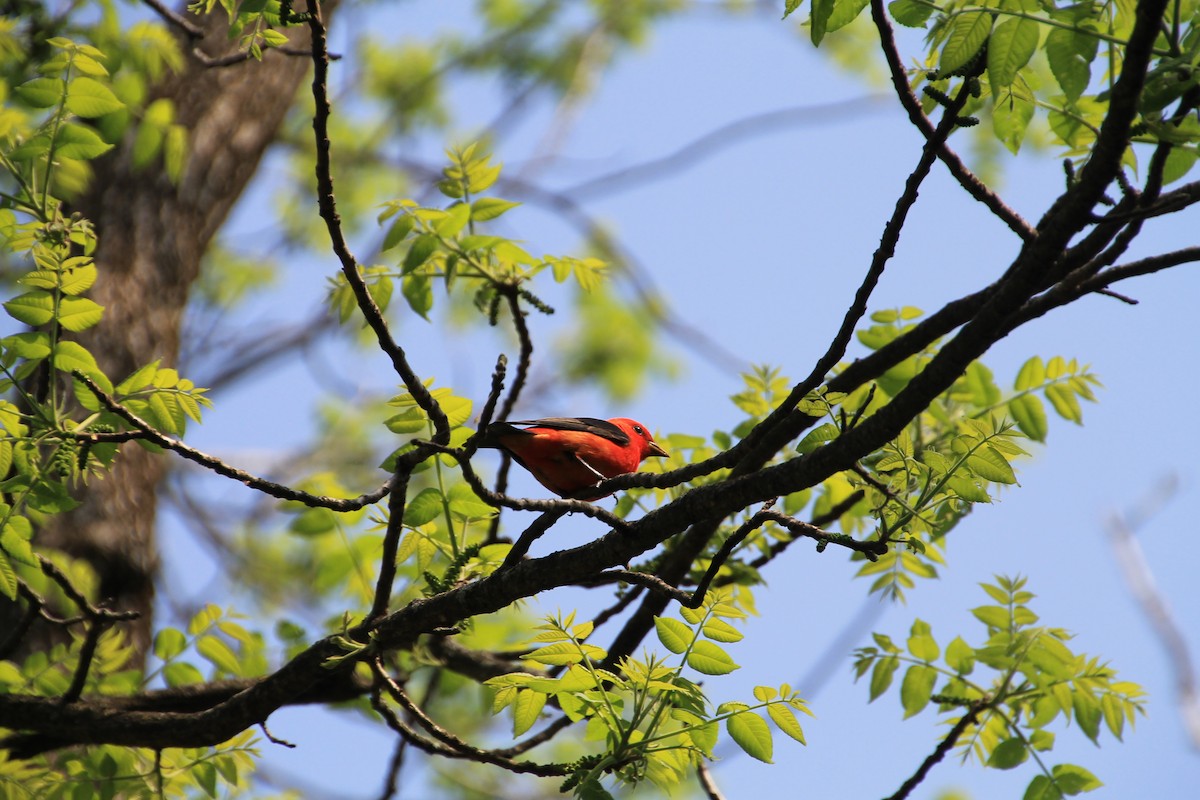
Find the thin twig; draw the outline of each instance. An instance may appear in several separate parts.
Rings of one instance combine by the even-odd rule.
[[[498,755],[494,752],[478,748],[466,742],[442,728],[411,700],[400,685],[391,678],[379,660],[375,658],[370,665],[382,688],[436,741],[428,742],[397,718],[411,736],[436,746],[440,754],[458,758],[462,758],[500,766],[513,772],[530,774],[546,777],[567,775],[571,770],[571,764],[543,764],[527,761],[518,761]],[[382,700],[375,708],[383,705]]]
[[[697,765],[697,776],[701,789],[708,800],[725,800],[724,796],[717,785],[706,762],[700,761]]]
[[[380,348],[390,359],[394,369],[417,404],[426,414],[434,425],[436,442],[449,442],[450,426],[444,411],[409,364],[405,352],[394,339],[380,309],[368,289],[357,262],[348,245],[337,208],[331,169],[331,143],[328,130],[331,110],[327,87],[329,58],[326,34],[320,3],[315,0],[309,0],[308,23],[311,31],[314,72],[312,87],[314,102],[313,126],[315,143],[315,167],[319,210],[330,236],[332,248],[341,265],[342,272],[368,325],[375,334]]]
[[[184,458],[223,476],[242,483],[248,487],[282,500],[296,501],[311,507],[324,508],[335,511],[353,511],[375,503],[388,494],[391,488],[391,479],[377,490],[348,499],[315,495],[270,481],[229,465],[222,460],[191,447],[158,431],[149,423],[117,401],[84,373],[76,371],[72,374],[87,386],[108,409],[138,429],[145,439]]]
[[[527,553],[532,543],[543,535],[567,513],[565,510],[552,510],[544,512],[527,527],[510,549],[498,571],[508,569],[521,560]]]
[[[1021,238],[1027,241],[1037,236],[1037,230],[1008,205],[961,161],[957,154],[948,147],[943,136],[939,136],[933,124],[923,112],[920,102],[911,89],[887,14],[883,0],[871,0],[871,15],[879,35],[881,49],[888,64],[895,93],[908,115],[911,122],[935,148],[937,156],[967,193],[983,204]]]
[[[1144,501],[1128,523],[1120,514],[1113,514],[1108,526],[1117,559],[1130,590],[1162,644],[1175,679],[1175,689],[1184,726],[1193,749],[1200,750],[1200,694],[1196,682],[1196,670],[1187,642],[1166,599],[1159,589],[1145,554],[1135,534],[1136,529],[1158,509],[1177,490],[1177,479],[1173,477],[1160,487],[1153,498]]]
[[[800,523],[796,530],[788,529],[794,534],[791,538],[773,543],[767,553],[750,562],[749,566],[755,569],[760,569],[779,556],[793,543],[800,537],[808,536],[817,540],[818,546],[822,546],[822,539],[819,535],[810,535],[810,531],[814,534],[818,531],[828,537],[836,537],[840,535],[823,532],[822,526],[829,524],[839,518],[862,499],[865,493],[861,490],[856,490],[824,515],[806,524],[793,519],[792,523]],[[858,545],[868,545],[872,543],[859,542]],[[723,581],[718,581],[717,586],[724,585]]]
[[[144,0],[145,4],[166,22],[182,31],[188,38],[195,40],[204,38],[206,32],[201,27],[169,8],[159,0]]]
[[[79,658],[70,685],[58,700],[64,705],[72,703],[79,699],[86,684],[89,671],[95,656],[98,643],[100,638],[109,625],[104,621],[96,619],[90,621],[84,640],[80,649]]]
[[[932,754],[925,759],[915,773],[903,783],[899,789],[886,800],[904,800],[925,778],[933,767],[942,760],[945,756],[956,744],[959,739],[968,728],[976,723],[980,714],[989,706],[990,699],[982,699],[976,701],[969,706],[964,714],[937,746]]]
[[[559,717],[537,733],[508,748],[497,749],[492,751],[496,755],[504,757],[513,757],[524,753],[552,739],[572,724],[572,720],[564,715]]]

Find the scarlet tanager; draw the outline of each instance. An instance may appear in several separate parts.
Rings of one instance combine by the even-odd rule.
[[[488,426],[482,446],[503,450],[526,469],[545,487],[560,496],[591,501],[608,496],[611,492],[587,491],[603,479],[637,471],[642,460],[648,457],[668,455],[642,424],[627,418],[602,419],[587,417],[574,418],[547,418],[538,420],[497,422]]]

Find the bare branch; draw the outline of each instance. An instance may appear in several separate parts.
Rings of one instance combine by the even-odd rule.
[[[880,37],[881,49],[888,65],[895,93],[913,125],[934,145],[938,157],[945,165],[951,174],[973,198],[987,206],[989,210],[1024,240],[1035,238],[1038,232],[965,165],[955,152],[948,147],[944,137],[939,137],[934,126],[922,110],[920,101],[911,90],[883,0],[871,0],[871,15]]]
[[[959,739],[967,729],[976,723],[980,714],[988,707],[988,700],[984,699],[971,704],[964,714],[937,746],[932,754],[925,759],[915,773],[903,783],[899,789],[886,800],[904,800],[927,776],[930,770],[943,759],[948,752],[954,747]]]
[[[328,129],[331,109],[327,88],[329,56],[320,3],[310,0],[308,20],[313,44],[312,59],[314,66],[312,89],[315,106],[313,125],[316,149],[316,174],[319,210],[329,233],[333,250],[341,265],[342,270],[368,325],[375,334],[381,350],[391,359],[393,367],[404,383],[407,390],[434,425],[436,441],[443,444],[449,441],[450,427],[444,411],[409,364],[405,352],[394,339],[380,309],[368,290],[356,260],[349,248],[337,209],[331,170],[331,146]]]
[[[159,0],[144,0],[145,4],[170,25],[179,29],[189,38],[193,40],[202,39],[205,35],[205,31],[190,20],[172,10]]]
[[[411,700],[400,686],[387,673],[377,658],[372,664],[373,672],[390,697],[398,703],[437,743],[438,753],[451,757],[467,759],[502,767],[513,772],[532,774],[544,777],[567,775],[571,770],[571,764],[540,764],[528,761],[518,761],[499,755],[495,752],[477,748],[442,728]],[[415,732],[408,729],[406,736],[416,736]],[[373,703],[378,711],[381,704]]]
[[[1185,729],[1193,748],[1200,750],[1200,692],[1197,688],[1195,666],[1186,639],[1177,623],[1167,600],[1157,586],[1152,570],[1135,534],[1136,529],[1176,492],[1178,480],[1172,475],[1133,514],[1133,519],[1128,521],[1121,514],[1113,514],[1108,525],[1110,535],[1120,568],[1131,591],[1161,642],[1174,677],[1179,706]]]
[[[335,511],[353,511],[378,502],[391,490],[391,479],[377,490],[348,499],[315,495],[270,481],[233,467],[219,459],[189,446],[158,431],[147,422],[117,401],[89,377],[81,372],[73,372],[74,376],[85,384],[107,408],[140,431],[142,437],[155,444],[220,475],[240,482],[249,487],[279,499],[299,502],[311,507],[326,508]]]
[[[724,794],[722,794],[705,762],[702,761],[697,764],[697,777],[703,792],[707,800],[725,800]]]
[[[866,106],[880,102],[884,95],[870,94],[844,101],[787,108],[752,115],[721,126],[681,146],[667,155],[617,170],[567,187],[560,191],[565,195],[578,199],[601,197],[684,171],[719,152],[747,139],[785,129],[847,119],[862,115]]]

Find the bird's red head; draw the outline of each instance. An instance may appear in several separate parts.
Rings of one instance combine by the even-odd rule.
[[[637,421],[627,418],[611,418],[610,422],[623,430],[631,438],[631,442],[639,448],[639,461],[651,456],[664,457],[669,455],[665,449],[655,442],[648,429]]]

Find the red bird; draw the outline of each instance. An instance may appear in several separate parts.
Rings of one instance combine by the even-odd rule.
[[[657,443],[642,424],[627,418],[600,419],[583,416],[579,418],[550,418],[528,421],[497,422],[488,426],[482,446],[501,449],[529,471],[545,487],[560,496],[591,501],[608,496],[611,492],[586,491],[604,479],[637,471],[642,460],[651,456],[668,456],[667,452]]]

